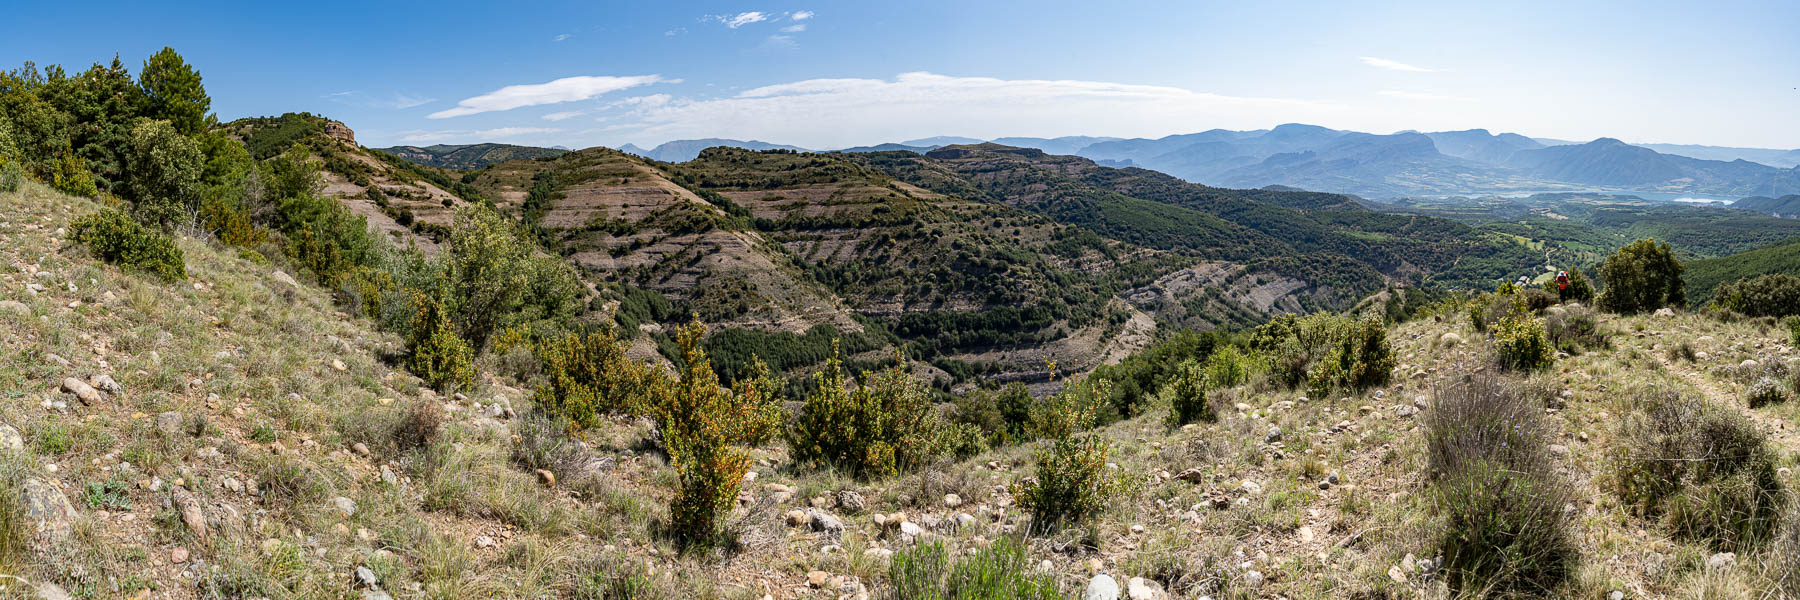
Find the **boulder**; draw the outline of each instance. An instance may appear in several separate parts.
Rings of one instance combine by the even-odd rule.
[[[863,512],[867,507],[866,501],[862,495],[854,491],[844,490],[836,493],[836,499],[838,507],[845,512],[856,514]]]
[[[5,300],[0,302],[0,312],[10,313],[22,317],[27,317],[31,316],[32,312],[28,305],[15,300]]]
[[[1120,590],[1116,581],[1109,575],[1103,573],[1094,576],[1088,583],[1082,596],[1082,600],[1118,600],[1120,596]]]
[[[123,392],[122,386],[106,374],[97,374],[89,379],[93,387],[110,395],[115,395]]]
[[[75,395],[84,405],[94,405],[100,403],[103,399],[99,391],[85,382],[75,378],[65,378],[62,382],[61,387],[62,391]]]
[[[0,424],[0,451],[22,451],[24,447],[23,439],[20,433],[14,428],[8,425]]]
[[[73,532],[75,520],[78,514],[63,492],[49,481],[37,477],[24,480],[21,497],[24,516],[34,535],[42,544],[43,548],[57,547],[67,542]]]
[[[1167,598],[1160,585],[1154,581],[1138,577],[1134,577],[1127,581],[1126,596],[1131,600],[1162,600]]]
[[[844,525],[840,519],[824,511],[816,508],[810,508],[805,511],[806,520],[813,531],[836,535],[842,532]]]

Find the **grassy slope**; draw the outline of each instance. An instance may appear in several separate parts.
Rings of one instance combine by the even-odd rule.
[[[1800,274],[1800,238],[1780,244],[1717,258],[1698,260],[1687,263],[1684,278],[1689,302],[1696,307],[1702,306],[1710,301],[1718,285],[1767,274]]]
[[[487,421],[456,400],[445,440],[428,451],[402,452],[383,433],[424,392],[375,358],[395,342],[336,312],[317,289],[286,289],[264,268],[186,238],[190,281],[164,285],[93,262],[58,238],[57,229],[97,206],[30,186],[24,193],[0,195],[0,290],[31,307],[31,317],[1,316],[0,415],[27,435],[28,453],[5,459],[56,481],[81,508],[75,543],[32,558],[26,575],[96,597],[126,596],[152,586],[157,597],[198,598],[192,574],[217,566],[215,589],[276,597],[344,597],[352,568],[368,564],[399,597],[572,597],[583,591],[586,577],[614,577],[627,565],[653,565],[646,586],[669,597],[830,597],[806,587],[806,573],[816,569],[878,587],[887,575],[881,549],[903,550],[902,542],[880,534],[869,513],[903,511],[916,522],[968,511],[974,524],[939,534],[956,547],[979,547],[1026,524],[997,486],[1031,474],[1030,446],[1010,448],[869,485],[787,467],[781,447],[763,448],[737,524],[747,548],[727,560],[680,558],[653,532],[672,481],[660,457],[631,451],[650,433],[634,420],[607,425],[590,437],[590,453],[617,461],[605,475],[587,483],[565,470],[558,488],[545,489],[509,460],[509,433],[525,434],[521,421]],[[1400,325],[1391,335],[1402,366],[1380,396],[1301,399],[1294,393],[1252,385],[1216,423],[1169,432],[1156,412],[1101,431],[1120,446],[1112,459],[1139,484],[1095,528],[1098,551],[1054,552],[1080,533],[1035,540],[1030,551],[1073,593],[1094,565],[1118,576],[1157,576],[1186,597],[1209,592],[1214,598],[1440,596],[1434,584],[1394,580],[1387,572],[1407,555],[1429,556],[1433,521],[1422,483],[1423,439],[1414,419],[1397,416],[1391,406],[1430,396],[1433,385],[1488,364],[1487,349],[1461,316]],[[1577,489],[1582,564],[1571,597],[1599,597],[1616,588],[1634,597],[1751,597],[1766,584],[1759,555],[1745,555],[1727,572],[1703,570],[1707,549],[1669,538],[1659,527],[1627,512],[1607,489],[1617,416],[1630,409],[1619,390],[1650,382],[1701,392],[1750,414],[1779,443],[1785,465],[1800,439],[1777,425],[1800,417],[1796,404],[1750,411],[1738,402],[1743,386],[1721,370],[1746,358],[1796,358],[1780,331],[1754,321],[1725,325],[1693,316],[1610,319],[1615,348],[1571,358],[1525,383],[1574,396],[1548,416],[1568,453],[1557,460]],[[844,488],[863,493],[869,512],[830,509],[848,523],[841,540],[783,526],[779,514]],[[197,540],[164,503],[169,493],[136,486],[154,477],[166,488],[178,479],[203,500],[215,533]],[[61,377],[111,373],[125,393],[89,408],[54,390]],[[103,511],[84,501],[83,485],[115,480],[127,485],[122,504]],[[168,411],[207,422],[203,435],[158,431],[156,415]],[[1665,346],[1685,342],[1710,355],[1700,363],[1670,362]],[[518,390],[488,384],[470,394],[476,399],[502,397],[529,412]],[[1209,490],[1246,502],[1227,509],[1193,508]],[[358,503],[352,518],[333,512],[325,500],[342,494]],[[262,499],[232,490],[231,482],[266,485]],[[1200,485],[1167,477],[1188,468],[1200,468]],[[1473,341],[1450,348],[1437,343],[1449,331]],[[1343,485],[1320,491],[1315,481],[1339,472]],[[1262,589],[1247,589],[1247,568],[1266,576]],[[169,561],[176,546],[194,553],[185,565]],[[1279,445],[1262,441],[1271,424],[1284,431]],[[383,463],[397,473],[398,486],[380,483]],[[348,451],[359,440],[373,449],[373,459]],[[41,296],[24,293],[27,281],[45,284]],[[68,400],[68,410],[45,408],[45,400]],[[950,492],[964,500],[953,509],[942,500]],[[1261,492],[1242,492],[1244,480],[1257,482]],[[794,488],[785,501],[770,484]],[[265,426],[276,442],[253,439]],[[284,491],[268,483],[300,482]]]

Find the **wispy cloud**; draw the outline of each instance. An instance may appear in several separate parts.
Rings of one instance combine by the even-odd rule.
[[[1399,90],[1382,90],[1377,93],[1384,96],[1410,100],[1448,102],[1472,102],[1473,98],[1442,94],[1430,92]]]
[[[354,90],[326,94],[324,98],[337,102],[357,106],[400,110],[424,105],[436,101],[436,99],[396,92],[386,96],[377,96]]]
[[[1359,59],[1366,65],[1378,68],[1397,71],[1418,72],[1431,72],[1434,70],[1388,59],[1365,56]]]
[[[445,130],[408,132],[401,137],[401,141],[409,143],[436,143],[458,141],[481,141],[537,134],[555,133],[563,130],[552,128],[517,127],[503,127],[501,128],[474,130]]]
[[[714,21],[724,24],[729,28],[734,29],[751,24],[769,20],[772,16],[767,13],[759,11],[749,11],[730,15],[707,15],[701,19],[705,21]]]
[[[804,32],[807,28],[807,24],[796,24],[784,27],[780,31],[787,33],[793,33]]]
[[[763,47],[768,48],[792,48],[798,46],[792,35],[777,34],[771,35],[764,42]]]
[[[578,76],[559,79],[545,83],[507,86],[491,92],[462,100],[455,107],[430,114],[428,118],[439,119],[470,115],[493,111],[502,111],[524,107],[584,100],[615,91],[666,81],[658,75],[622,76]]]
[[[687,32],[686,28],[677,27],[679,28],[670,29],[664,32],[665,37],[673,37],[684,34]]]
[[[842,147],[874,141],[905,139],[949,131],[980,138],[1013,135],[1063,135],[1102,131],[1119,136],[1165,135],[1173,124],[1255,128],[1293,121],[1330,121],[1348,109],[1341,105],[1295,99],[1226,96],[1173,87],[1076,80],[1015,80],[907,72],[892,79],[814,79],[754,88],[730,97],[710,99],[670,99],[626,105],[617,102],[609,109],[608,134],[643,141],[704,137],[771,139],[818,148]]]
[[[552,41],[556,42],[560,42],[570,38],[572,34],[564,33],[565,34],[560,34],[553,37]]]
[[[814,12],[807,10],[803,10],[792,13],[791,17],[789,18],[795,21],[800,21],[808,19],[814,16]]]
[[[563,111],[542,115],[541,119],[552,121],[560,121],[584,115],[586,111]]]

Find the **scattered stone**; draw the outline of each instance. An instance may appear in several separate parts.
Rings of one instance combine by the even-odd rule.
[[[47,544],[39,547],[50,548],[66,543],[73,531],[74,521],[77,515],[75,509],[61,490],[46,480],[37,478],[26,479],[22,487],[22,497],[25,517],[37,539]]]
[[[1282,430],[1277,426],[1271,425],[1265,437],[1265,443],[1273,443],[1281,440],[1282,436]]]
[[[843,522],[838,518],[822,510],[815,508],[810,508],[805,511],[805,518],[813,531],[836,535],[841,534],[844,527]]]
[[[352,450],[355,454],[366,457],[370,455],[370,450],[366,444],[359,442],[352,445]]]
[[[8,425],[0,424],[0,451],[22,451],[24,448],[23,439],[19,431]]]
[[[64,367],[69,367],[72,363],[67,359],[59,355],[51,353],[46,356],[46,361]]]
[[[400,483],[396,474],[389,466],[384,464],[380,468],[380,478],[383,483],[393,487],[398,487]]]
[[[830,577],[829,573],[815,570],[811,571],[807,574],[808,584],[810,588],[818,589],[826,587]]]
[[[1730,569],[1736,566],[1736,554],[1731,552],[1721,552],[1711,555],[1707,560],[1706,565],[1709,570],[1723,570]]]
[[[330,503],[331,507],[335,509],[347,518],[353,516],[357,509],[356,503],[352,500],[343,496],[331,498]]]
[[[1659,317],[1673,317],[1675,314],[1673,310],[1669,308],[1665,307],[1659,309],[1654,312],[1654,316]]]
[[[797,509],[786,511],[784,518],[787,524],[792,527],[797,527],[808,523],[809,519],[805,512]]]
[[[1240,412],[1250,412],[1254,409],[1252,406],[1246,403],[1240,403],[1235,404],[1235,409]]]
[[[170,559],[173,564],[183,564],[189,559],[190,553],[185,547],[177,547],[170,551]]]
[[[1608,600],[1624,600],[1625,596],[1623,592],[1618,590],[1614,590],[1609,593]]]
[[[1264,576],[1260,571],[1254,570],[1250,570],[1245,573],[1243,580],[1246,587],[1251,588],[1259,587],[1264,582]]]
[[[1181,472],[1175,475],[1174,478],[1183,481],[1196,484],[1203,483],[1205,477],[1203,469],[1199,467],[1192,467]]]
[[[483,535],[477,537],[475,541],[476,547],[480,549],[487,549],[495,547],[498,543],[490,536]]]
[[[1387,574],[1390,579],[1396,583],[1405,584],[1408,580],[1408,576],[1405,570],[1399,565],[1393,565],[1387,570]]]
[[[337,359],[333,359],[331,363],[331,367],[335,370],[340,371],[347,371],[347,366],[341,360]]]
[[[1139,577],[1132,577],[1127,583],[1126,595],[1131,600],[1158,600],[1166,597],[1161,588],[1156,582]]]
[[[0,312],[5,312],[12,313],[21,317],[31,317],[31,309],[24,303],[14,300],[5,300],[0,302]]]
[[[1418,411],[1417,407],[1403,404],[1394,406],[1392,410],[1397,417],[1402,418],[1412,418]]]
[[[183,419],[182,415],[178,412],[174,411],[166,411],[168,412],[159,413],[156,418],[156,428],[163,433],[171,436],[178,435],[181,431]]]
[[[123,392],[122,386],[115,381],[108,374],[99,374],[92,377],[91,380],[93,387],[108,394],[118,394]]]
[[[184,488],[176,487],[172,493],[172,503],[179,512],[183,522],[197,538],[204,540],[209,536],[209,526],[202,506],[198,498]]]
[[[375,572],[366,566],[358,566],[353,572],[354,582],[358,587],[365,588],[376,588],[379,584],[379,579]]]
[[[1261,489],[1261,486],[1253,481],[1249,480],[1244,480],[1241,487],[1246,494],[1254,495],[1260,493]]]
[[[65,378],[62,382],[61,387],[62,391],[75,395],[84,405],[93,405],[102,402],[102,397],[96,389],[86,383],[74,378]]]
[[[539,483],[547,487],[554,487],[556,484],[556,478],[553,472],[543,469],[537,469],[535,473],[538,479]]]
[[[962,502],[961,498],[956,494],[946,494],[943,499],[943,504],[947,507],[954,508],[960,506]]]
[[[45,582],[36,586],[34,600],[73,600],[73,597],[57,584]]]
[[[1563,445],[1553,444],[1546,447],[1551,454],[1558,456],[1568,456],[1570,452],[1569,448]]]
[[[857,514],[863,512],[867,507],[866,502],[863,496],[855,491],[844,490],[836,493],[836,499],[838,507],[844,511],[853,514]]]
[[[1109,575],[1103,573],[1094,576],[1088,583],[1082,596],[1082,600],[1118,600],[1120,592],[1117,582]]]

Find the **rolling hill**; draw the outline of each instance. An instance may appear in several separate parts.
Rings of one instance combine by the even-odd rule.
[[[479,169],[497,163],[512,160],[530,160],[564,154],[565,150],[493,143],[465,145],[399,146],[375,149],[424,166],[457,170],[468,170]]]

